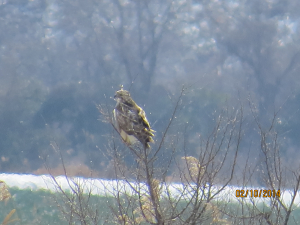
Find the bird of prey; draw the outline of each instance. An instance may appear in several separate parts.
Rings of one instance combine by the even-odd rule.
[[[146,117],[145,113],[143,109],[137,105],[131,97],[129,92],[123,89],[122,85],[120,90],[116,92],[114,98],[117,102],[114,110],[113,111],[113,124],[116,129],[119,133],[126,144],[130,146],[134,144],[138,141],[143,144],[144,148],[150,148],[148,142],[154,142],[152,138],[154,136],[153,132],[156,132],[151,129],[150,125]]]

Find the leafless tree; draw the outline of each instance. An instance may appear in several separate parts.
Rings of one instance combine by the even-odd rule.
[[[207,137],[203,135],[199,136],[199,146],[192,157],[188,152],[188,139],[185,134],[187,126],[179,129],[180,123],[176,122],[180,120],[179,112],[183,109],[183,97],[187,89],[183,88],[178,97],[174,102],[173,110],[163,132],[157,132],[158,137],[155,144],[150,149],[138,144],[130,145],[121,142],[122,139],[112,123],[111,110],[108,105],[98,107],[105,121],[112,124],[112,132],[108,137],[107,153],[114,171],[114,179],[109,183],[88,184],[88,181],[83,181],[68,176],[67,169],[63,166],[65,180],[70,191],[65,191],[58,178],[51,175],[53,183],[60,195],[56,201],[70,224],[98,224],[102,222],[117,224],[156,224],[160,225],[175,224],[231,224],[230,217],[223,212],[225,190],[229,188],[234,177],[240,145],[243,134],[243,106],[236,110],[224,109],[216,119],[215,125]],[[111,197],[107,204],[112,213],[108,215],[100,215],[97,207],[91,203],[92,189],[100,189],[100,185],[105,191],[106,197]],[[65,165],[58,146],[52,145],[60,155],[61,163]],[[129,158],[131,163],[127,163]],[[48,166],[50,174],[51,170]]]
[[[285,224],[299,224],[299,223],[292,213],[300,203],[296,202],[296,198],[299,193],[300,175],[300,168],[294,164],[287,163],[287,159],[284,157],[283,150],[282,140],[276,129],[276,125],[279,119],[278,115],[280,110],[276,111],[271,119],[269,127],[264,128],[257,115],[257,107],[249,100],[251,110],[257,129],[260,140],[258,161],[255,166],[250,166],[249,159],[249,154],[243,172],[243,180],[241,190],[244,190],[244,193],[239,193],[236,199],[238,202],[233,211],[227,210],[226,214],[233,218],[235,224],[266,224],[270,225]],[[252,185],[256,179],[260,179],[260,187],[255,187]]]
[[[82,225],[99,224],[99,211],[97,207],[93,204],[91,200],[93,183],[79,178],[69,176],[65,164],[60,148],[54,141],[51,145],[55,153],[59,155],[63,169],[63,174],[62,179],[53,175],[50,165],[49,165],[46,157],[44,160],[44,164],[51,178],[52,183],[58,194],[53,197],[54,202],[62,213],[64,218],[68,221],[69,224],[80,224]],[[62,181],[65,181],[66,185],[64,185]]]
[[[117,143],[120,138],[118,134],[110,139],[109,151],[113,159],[115,167],[115,176],[116,180],[122,180],[127,185],[128,189],[121,185],[117,186],[114,191],[116,202],[115,207],[111,207],[118,223],[123,224],[138,224],[142,223],[149,224],[196,224],[210,222],[221,224],[230,224],[223,215],[219,212],[217,199],[232,180],[235,172],[236,162],[240,146],[242,135],[243,108],[232,112],[226,108],[217,118],[215,127],[207,138],[199,137],[199,148],[196,157],[187,155],[187,141],[184,137],[184,132],[172,136],[171,131],[176,120],[176,116],[182,105],[182,98],[186,90],[183,88],[178,98],[174,103],[174,108],[169,121],[159,140],[150,150],[137,145],[121,148]],[[105,111],[100,105],[99,109],[109,123],[113,125],[109,111]],[[128,155],[134,159],[134,163],[128,167],[124,167],[124,158]],[[164,157],[164,165],[159,165],[160,157]],[[182,155],[181,159],[175,158],[178,153]],[[177,179],[178,183],[170,182]]]

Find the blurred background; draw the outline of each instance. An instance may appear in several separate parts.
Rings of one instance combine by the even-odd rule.
[[[210,0],[178,0],[173,1],[147,0],[0,0],[0,173],[6,172],[42,174],[48,172],[43,168],[45,156],[56,155],[50,144],[55,142],[61,151],[69,168],[73,168],[74,175],[88,176],[90,170],[94,170],[94,176],[109,177],[110,160],[105,153],[109,142],[111,126],[101,121],[101,116],[95,105],[106,105],[108,109],[112,109],[115,103],[112,97],[122,83],[125,90],[130,90],[133,99],[146,111],[147,117],[159,137],[166,127],[183,84],[188,88],[175,124],[187,138],[186,146],[189,154],[196,155],[199,148],[198,137],[208,135],[213,129],[215,118],[225,106],[233,111],[242,104],[245,112],[245,121],[243,131],[243,139],[239,161],[242,167],[244,158],[251,152],[251,160],[256,161],[260,138],[248,102],[256,104],[255,112],[263,126],[268,127],[272,121],[274,112],[281,109],[276,119],[276,129],[281,142],[281,150],[286,162],[299,165],[300,127],[299,107],[300,103],[300,16],[299,12],[300,2],[296,0],[242,0],[232,1]],[[60,173],[59,161],[53,156],[49,163]],[[182,152],[175,153],[182,157]]]

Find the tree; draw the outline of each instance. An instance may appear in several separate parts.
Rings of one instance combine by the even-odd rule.
[[[260,121],[255,105],[251,101],[250,106],[260,139],[260,151],[257,163],[253,166],[248,159],[252,156],[249,154],[242,172],[243,176],[241,186],[244,191],[240,197],[237,193],[238,200],[237,208],[225,209],[224,207],[223,213],[230,216],[237,224],[243,223],[248,224],[266,224],[270,225],[281,224],[299,224],[298,220],[293,212],[297,209],[296,197],[299,193],[300,181],[300,173],[299,168],[295,167],[295,163],[288,162],[284,154],[282,142],[283,140],[276,129],[276,123],[280,110],[275,112],[269,126],[264,128]],[[260,186],[257,185],[257,180],[260,180]],[[247,194],[245,189],[248,189]]]
[[[231,115],[227,109],[217,119],[216,124],[213,130],[206,140],[200,138],[200,149],[197,153],[197,157],[187,156],[186,141],[182,136],[186,133],[183,131],[176,135],[170,135],[173,124],[176,120],[177,111],[181,108],[181,102],[185,89],[183,89],[175,104],[173,112],[165,130],[161,134],[161,136],[155,147],[149,149],[142,146],[127,146],[125,149],[118,146],[118,141],[115,136],[110,139],[109,151],[114,164],[115,172],[115,179],[127,185],[128,189],[121,184],[115,187],[115,207],[111,207],[115,216],[115,220],[122,224],[137,224],[141,223],[158,224],[192,224],[204,222],[214,217],[213,220],[226,223],[216,212],[217,208],[215,198],[229,185],[233,178],[242,135],[242,129],[243,113],[242,108]],[[176,159],[175,154],[178,150],[182,140],[183,148],[180,154],[185,154],[181,163]],[[102,106],[98,106],[101,112],[109,123],[113,124],[109,111],[105,111]],[[126,166],[124,159],[131,156],[134,160],[131,166]],[[179,185],[170,184],[170,176],[180,181]],[[158,165],[158,159],[164,157],[164,165]],[[177,173],[172,173],[173,168],[177,168]]]
[[[299,44],[298,31],[294,26],[298,17],[293,13],[294,1],[289,1],[283,6],[280,2],[254,1],[239,1],[234,4],[227,2],[195,1],[204,9],[198,11],[196,19],[198,25],[204,31],[198,36],[206,36],[215,39],[217,51],[220,57],[220,61],[213,66],[218,69],[220,77],[224,76],[227,79],[222,82],[234,82],[237,89],[240,86],[247,87],[247,92],[251,92],[258,104],[261,118],[265,115],[267,120],[270,116],[265,113],[274,110],[274,105],[293,93],[287,93],[286,89],[299,92],[299,86],[296,80],[296,76],[299,66],[296,62],[299,60]],[[231,78],[235,77],[236,81]]]

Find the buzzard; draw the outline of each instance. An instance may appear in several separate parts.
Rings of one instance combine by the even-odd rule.
[[[154,142],[152,138],[154,135],[149,123],[146,117],[145,113],[143,109],[137,105],[131,97],[129,92],[125,90],[121,87],[120,91],[117,91],[114,97],[117,103],[113,112],[113,124],[114,126],[120,134],[122,138],[127,145],[133,145],[138,141],[143,144],[144,148],[150,148],[148,142]]]

